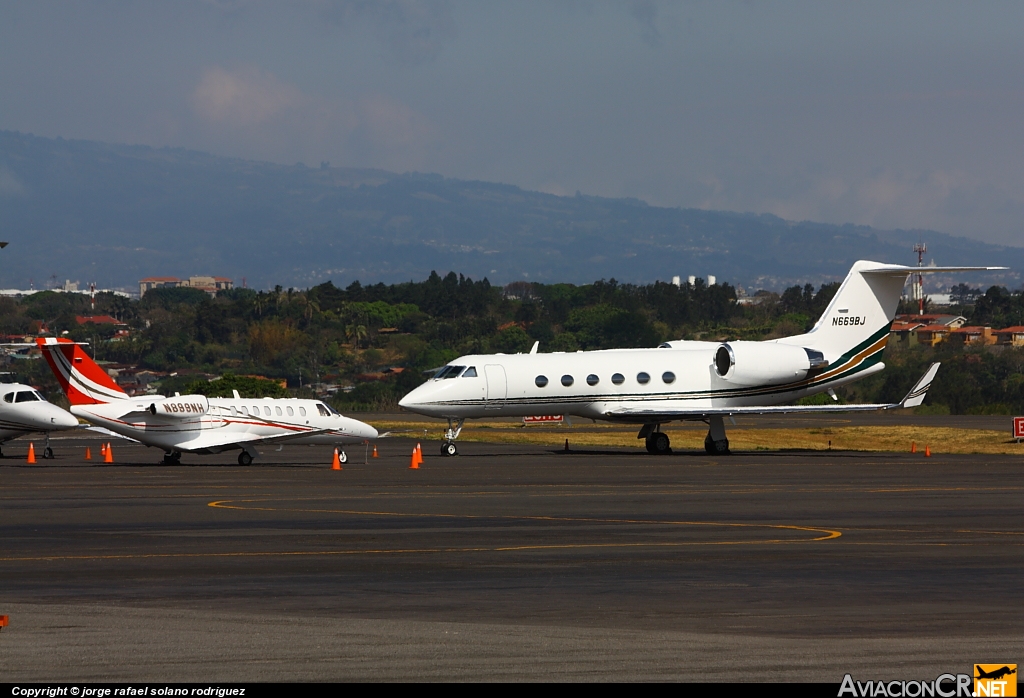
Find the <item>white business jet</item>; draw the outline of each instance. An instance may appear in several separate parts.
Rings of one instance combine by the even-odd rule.
[[[0,384],[0,446],[10,440],[32,433],[45,433],[46,441],[41,456],[48,459],[53,457],[53,451],[49,444],[49,436],[52,431],[72,429],[79,426],[79,421],[65,410],[47,401],[31,386],[15,383]]]
[[[178,463],[182,453],[212,454],[239,448],[238,464],[249,465],[257,455],[256,446],[285,443],[343,446],[378,438],[378,432],[372,426],[343,416],[322,401],[301,399],[240,398],[236,390],[233,398],[208,398],[202,395],[148,396],[130,397],[84,352],[79,344],[63,338],[38,338],[36,342],[69,400],[72,414],[122,436],[165,451],[164,464]],[[343,462],[347,460],[342,449],[340,456]]]
[[[831,390],[885,369],[881,359],[905,282],[909,274],[1004,269],[1000,267],[916,267],[857,261],[815,327],[805,334],[768,341],[672,341],[652,349],[625,349],[538,354],[536,343],[529,354],[464,355],[441,369],[431,380],[407,394],[398,404],[416,413],[449,420],[441,453],[456,456],[455,442],[466,418],[559,414],[642,425],[638,434],[652,454],[670,453],[670,441],[660,426],[675,420],[702,420],[710,425],[704,448],[711,454],[725,454],[729,449],[723,418],[736,415],[862,411],[920,406],[940,364],[934,363],[900,403],[884,404],[801,406],[781,405],[806,396]]]

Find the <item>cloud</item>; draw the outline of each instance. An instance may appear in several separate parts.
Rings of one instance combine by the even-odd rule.
[[[263,123],[290,109],[299,109],[308,105],[309,100],[300,90],[279,80],[271,74],[262,72],[253,67],[244,67],[233,72],[221,67],[213,67],[205,70],[199,83],[192,94],[192,102],[195,112],[202,118],[210,122],[247,126]]]
[[[368,26],[379,40],[383,42],[400,62],[414,65],[430,62],[438,56],[445,45],[458,36],[450,2],[446,0],[320,0],[314,2],[323,18],[330,23],[347,28]]]
[[[6,165],[0,165],[0,196],[7,197],[24,196],[27,192],[26,188],[21,182],[15,174]]]
[[[436,132],[429,120],[400,100],[380,93],[367,94],[350,100],[332,100],[304,93],[299,88],[253,66],[244,66],[236,69],[214,66],[204,70],[190,97],[192,109],[202,128],[224,145],[240,153],[253,153],[257,157],[290,164],[297,158],[312,163],[327,159],[338,165],[366,166],[403,171],[423,168],[436,140]]]
[[[660,45],[660,35],[657,26],[657,7],[654,0],[633,0],[630,9],[631,16],[639,23],[641,30],[641,37],[644,42],[653,47]]]

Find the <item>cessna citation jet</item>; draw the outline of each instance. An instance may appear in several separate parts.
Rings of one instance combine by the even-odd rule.
[[[165,450],[164,464],[177,464],[182,453],[212,454],[239,448],[238,464],[249,465],[257,455],[256,446],[285,443],[343,446],[378,438],[377,430],[367,424],[342,416],[323,402],[303,399],[241,398],[235,390],[234,398],[208,398],[202,395],[148,396],[129,397],[75,342],[60,338],[38,338],[36,342],[71,404],[71,413],[97,426],[146,445]]]
[[[653,349],[625,349],[538,354],[536,343],[529,354],[464,355],[442,369],[430,380],[405,396],[398,404],[414,412],[449,420],[441,453],[456,456],[455,442],[466,418],[559,414],[641,425],[637,439],[645,439],[649,453],[670,453],[670,441],[660,426],[675,420],[701,420],[710,425],[704,448],[711,454],[724,454],[730,451],[723,418],[737,415],[860,411],[920,406],[939,366],[934,363],[901,402],[890,404],[799,406],[781,404],[828,390],[834,399],[834,388],[877,373],[885,368],[881,359],[907,274],[1004,269],[1000,267],[916,267],[857,261],[814,328],[805,334],[768,341],[671,341]]]
[[[32,433],[46,433],[46,443],[41,456],[48,459],[53,457],[53,452],[49,444],[49,435],[51,431],[71,429],[79,426],[78,420],[63,409],[48,402],[31,386],[14,383],[0,385],[0,445],[18,437]]]

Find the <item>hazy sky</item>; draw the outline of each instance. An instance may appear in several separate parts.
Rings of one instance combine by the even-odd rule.
[[[1024,245],[1024,3],[858,2],[684,2],[628,1],[462,2],[406,0],[213,0],[56,2],[1,0],[0,5],[0,128],[49,136],[184,147],[254,159],[437,172],[450,177],[504,182],[554,193],[641,197],[652,204],[774,213],[788,219],[932,229],[997,242]],[[16,184],[0,163],[0,188]]]

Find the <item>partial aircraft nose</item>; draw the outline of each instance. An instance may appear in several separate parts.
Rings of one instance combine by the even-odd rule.
[[[418,411],[418,408],[422,406],[424,394],[429,391],[431,387],[429,382],[412,390],[399,400],[399,406],[412,411]]]
[[[346,431],[356,438],[363,440],[373,440],[377,439],[379,435],[377,430],[370,425],[360,421],[348,418],[344,418],[348,422],[344,425]]]
[[[79,425],[77,418],[65,410],[57,406],[47,402],[40,402],[33,405],[33,420],[41,430],[62,430],[74,428]]]

